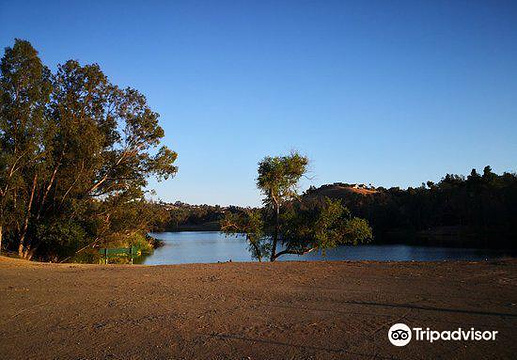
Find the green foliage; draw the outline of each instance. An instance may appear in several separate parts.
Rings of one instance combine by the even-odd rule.
[[[262,213],[259,209],[254,209],[248,208],[241,211],[227,214],[221,222],[221,230],[228,236],[233,236],[243,234],[245,235],[248,242],[248,249],[253,257],[260,261],[269,256],[271,252],[271,245],[270,240],[265,233],[264,230],[265,225]]]
[[[128,243],[129,241],[128,247],[130,246],[134,246],[140,253],[145,254],[149,254],[153,252],[154,251],[153,240],[155,240],[150,237],[149,237],[145,234],[138,232],[137,232],[130,237]]]
[[[337,200],[326,199],[322,202],[318,201],[302,201],[297,195],[297,188],[299,180],[306,172],[308,164],[308,159],[296,153],[287,156],[277,157],[266,157],[259,164],[257,185],[265,196],[264,202],[265,206],[261,209],[247,209],[227,214],[221,223],[223,231],[228,235],[245,234],[252,256],[260,260],[267,257],[272,261],[285,254],[296,254],[300,255],[315,250],[323,250],[346,244],[355,244],[368,241],[372,238],[372,231],[366,220],[352,217],[350,211]],[[277,245],[279,241],[282,246],[281,251],[277,252]]]
[[[38,238],[38,241],[42,244],[41,251],[47,255],[47,259],[55,261],[77,251],[78,249],[87,244],[89,240],[85,231],[79,224],[71,221],[59,221],[57,218],[49,222],[39,223],[36,227],[34,236]]]
[[[340,200],[332,200],[326,197],[323,202],[315,201],[300,201],[292,203],[281,216],[282,221],[281,230],[281,241],[285,248],[284,253],[302,254],[315,249],[324,250],[340,245],[364,243],[372,239],[372,232],[366,220],[352,217],[350,211],[342,205]]]
[[[104,259],[97,249],[93,248],[89,247],[91,248],[87,248],[83,251],[79,252],[72,257],[70,259],[71,262],[78,263],[92,264],[97,263],[103,263]]]
[[[344,229],[344,239],[346,239],[346,243],[350,243],[354,245],[367,242],[373,239],[373,232],[367,220],[358,217],[354,217],[348,220]]]
[[[147,237],[144,233],[138,231],[130,234],[114,234],[110,236],[109,241],[109,247],[116,248],[128,248],[132,246],[136,247],[139,252],[147,254],[152,253],[154,249],[152,243],[152,238]]]
[[[308,158],[296,152],[294,152],[287,156],[271,157],[265,157],[259,164],[257,182],[257,186],[265,196],[264,204],[279,204],[296,196],[298,183],[301,177],[306,173],[308,164]]]
[[[13,48],[5,48],[5,54],[0,63],[1,74],[0,79],[0,236],[5,233],[10,240],[14,237],[12,232],[16,231],[21,235],[17,237],[23,238],[28,229],[28,225],[25,220],[31,207],[32,185],[38,172],[45,171],[41,161],[44,155],[40,143],[44,140],[48,127],[45,122],[46,106],[49,100],[51,89],[50,72],[42,63],[38,57],[37,52],[27,41],[16,39]]]
[[[66,238],[65,228],[71,224],[83,227],[89,239],[95,242],[105,241],[114,235],[127,236],[139,231],[146,232],[161,215],[149,212],[153,205],[144,201],[145,189],[149,177],[156,177],[160,180],[167,179],[176,173],[176,153],[159,144],[165,133],[158,123],[159,115],[150,109],[144,96],[133,88],[122,89],[111,83],[97,64],[82,65],[72,59],[59,66],[53,75],[42,63],[35,49],[26,41],[16,40],[13,48],[7,48],[1,62],[0,91],[0,232],[9,240],[8,247],[18,250],[20,256],[30,258],[35,254],[41,257],[63,257],[63,249],[73,250],[73,246],[60,245],[58,249],[53,237],[43,236],[41,229],[46,226],[54,234],[60,228]],[[56,228],[58,222],[69,225]]]
[[[349,210],[341,204],[341,200],[332,200],[326,197],[322,203],[314,201],[297,202],[291,205],[282,216],[282,241],[290,251],[304,251],[307,247],[307,243],[319,249],[323,249],[332,248],[339,245],[350,244],[356,244],[370,240],[373,236],[366,220],[352,217]]]

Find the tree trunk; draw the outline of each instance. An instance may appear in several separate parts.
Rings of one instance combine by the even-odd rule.
[[[20,237],[18,249],[18,253],[21,258],[26,258],[30,251],[30,247],[25,245],[25,239],[28,228],[29,220],[31,214],[31,210],[35,192],[37,181],[37,175],[34,175],[33,183],[30,198],[28,205],[27,212],[25,217],[24,224]]]
[[[0,227],[0,253],[1,255],[2,247],[2,242],[3,228],[1,224]]]
[[[27,249],[24,257],[28,260],[31,260],[33,256],[36,251],[38,246],[33,246],[32,248],[29,244],[29,247]]]
[[[37,216],[36,214],[36,219],[39,219],[48,195],[51,189],[56,177],[57,172],[61,163],[62,159],[64,155],[64,148],[61,154],[60,159],[53,171],[48,185],[45,190],[39,206],[38,209]]]
[[[20,238],[18,246],[18,254],[22,259],[24,256],[24,247],[25,249],[24,242],[24,236],[23,234]]]
[[[311,252],[317,249],[317,247],[313,247],[311,248],[307,248],[300,250],[291,250],[287,249],[280,252],[276,254],[274,259],[272,261],[281,256],[287,254],[299,255],[303,255]]]
[[[276,201],[275,204],[275,227],[274,231],[272,248],[270,260],[271,262],[275,261],[276,257],[276,250],[278,241],[279,231],[279,215],[280,209],[279,205]]]
[[[258,246],[255,242],[251,242],[250,240],[251,245],[255,248],[255,251],[257,255],[259,263],[260,262],[262,262],[262,254],[259,247]]]

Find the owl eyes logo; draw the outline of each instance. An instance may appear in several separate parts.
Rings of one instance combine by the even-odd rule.
[[[391,334],[392,339],[395,340],[405,340],[409,337],[408,332],[401,329],[400,329],[393,331]]]
[[[388,332],[388,338],[391,343],[396,346],[404,346],[408,344],[411,340],[412,335],[411,330],[408,326],[402,323],[397,323],[390,328]]]

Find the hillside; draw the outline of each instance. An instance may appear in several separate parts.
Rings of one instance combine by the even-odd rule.
[[[439,183],[428,182],[418,187],[403,189],[396,187],[388,189],[362,185],[339,183],[324,185],[318,188],[312,187],[303,195],[303,199],[310,201],[326,198],[341,199],[353,215],[367,219],[374,230],[375,241],[391,240],[399,242],[419,242],[426,241],[431,244],[443,244],[448,243],[452,245],[515,248],[517,233],[517,175],[512,173],[495,174],[488,165],[480,175],[474,168],[468,176],[446,174]]]
[[[347,199],[351,195],[355,194],[364,195],[372,195],[378,193],[379,191],[373,187],[368,187],[355,184],[333,183],[335,184],[331,184],[323,185],[318,188],[311,187],[306,193],[305,195],[309,197],[327,197],[335,199]]]

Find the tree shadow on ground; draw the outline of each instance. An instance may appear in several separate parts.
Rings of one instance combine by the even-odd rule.
[[[496,316],[503,317],[517,317],[517,314],[494,312],[461,309],[441,308],[421,305],[403,304],[379,303],[375,302],[355,301],[344,301],[344,303],[354,305],[374,306],[383,307],[400,308],[439,312],[458,313],[476,315]]]

